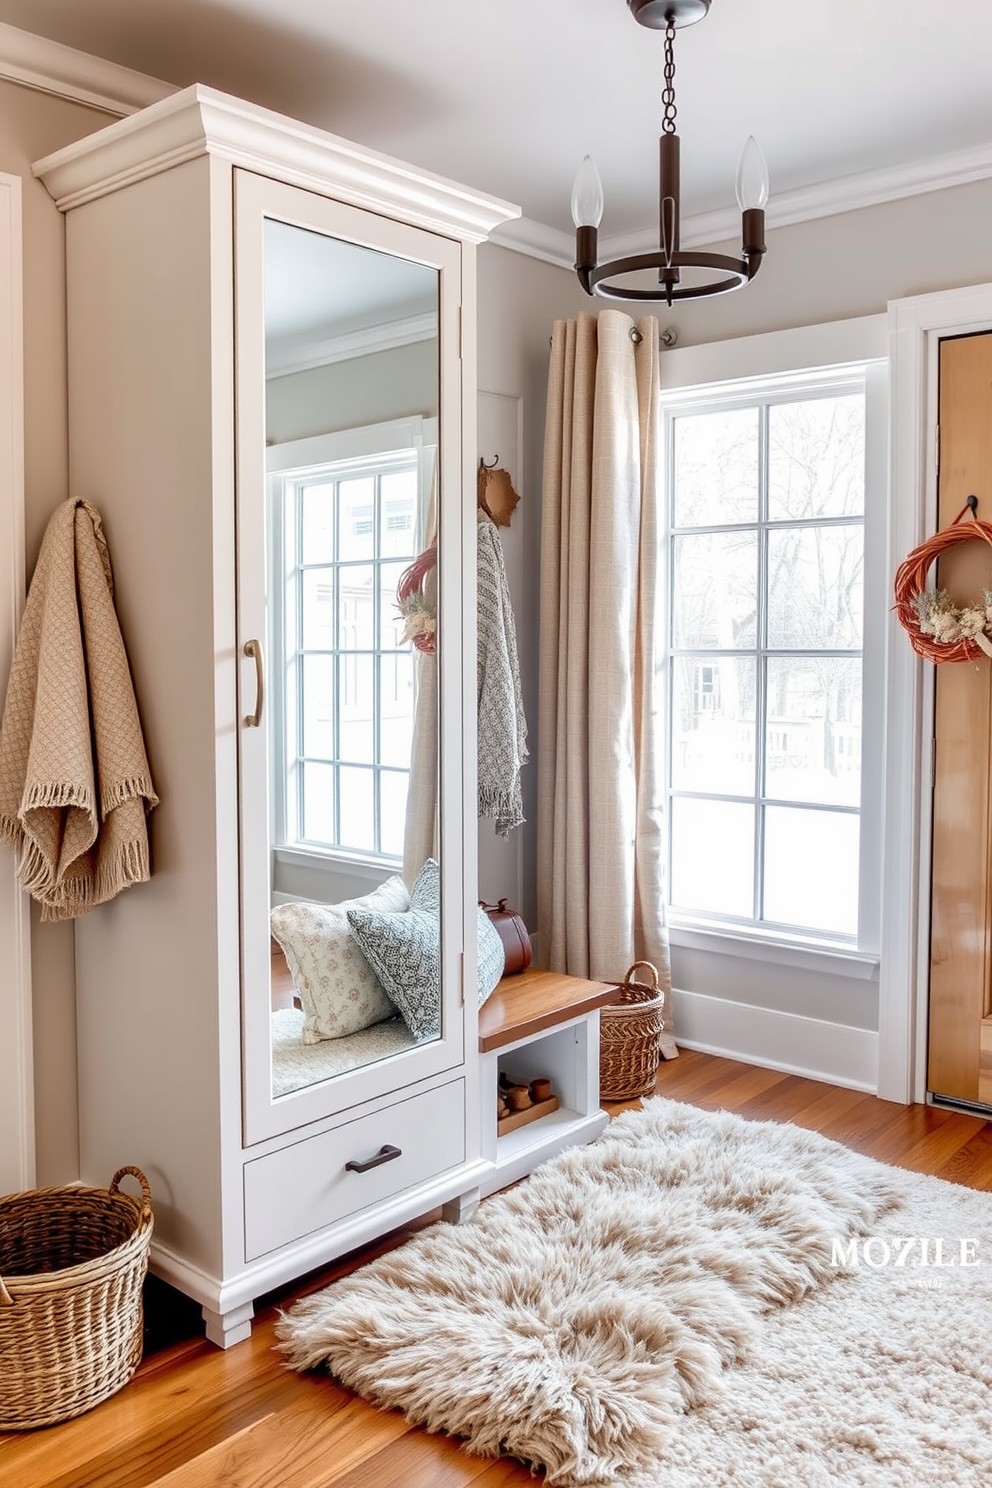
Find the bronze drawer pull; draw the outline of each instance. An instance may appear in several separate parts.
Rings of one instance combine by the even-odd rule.
[[[382,1146],[378,1154],[363,1163],[352,1159],[345,1164],[346,1170],[362,1173],[402,1156],[402,1151],[397,1147],[388,1144]]]

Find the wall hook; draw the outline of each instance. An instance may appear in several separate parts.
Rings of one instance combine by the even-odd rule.
[[[498,453],[490,465],[481,456],[480,459],[479,466],[480,470],[494,469],[498,467],[499,461]]]

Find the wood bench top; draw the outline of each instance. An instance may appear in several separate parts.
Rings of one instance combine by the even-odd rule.
[[[582,979],[554,972],[529,968],[520,974],[503,978],[479,1011],[479,1046],[481,1052],[488,1052],[559,1025],[596,1009],[615,999],[617,985]]]

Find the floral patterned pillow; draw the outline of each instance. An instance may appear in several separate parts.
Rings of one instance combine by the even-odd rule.
[[[284,953],[304,1011],[303,1042],[308,1044],[344,1037],[396,1015],[396,1009],[355,940],[348,922],[348,911],[357,909],[375,912],[401,912],[409,909],[410,897],[401,876],[395,875],[367,896],[335,904],[295,902],[277,906],[271,911],[271,931]]]

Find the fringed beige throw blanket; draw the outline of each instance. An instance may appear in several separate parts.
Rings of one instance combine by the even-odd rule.
[[[145,751],[129,666],[114,607],[112,567],[99,515],[87,502],[68,499],[54,512],[45,533],[13,659],[0,733],[0,835],[17,853],[20,882],[42,905],[42,920],[62,920],[83,914],[150,875],[146,814],[157,804]]]

